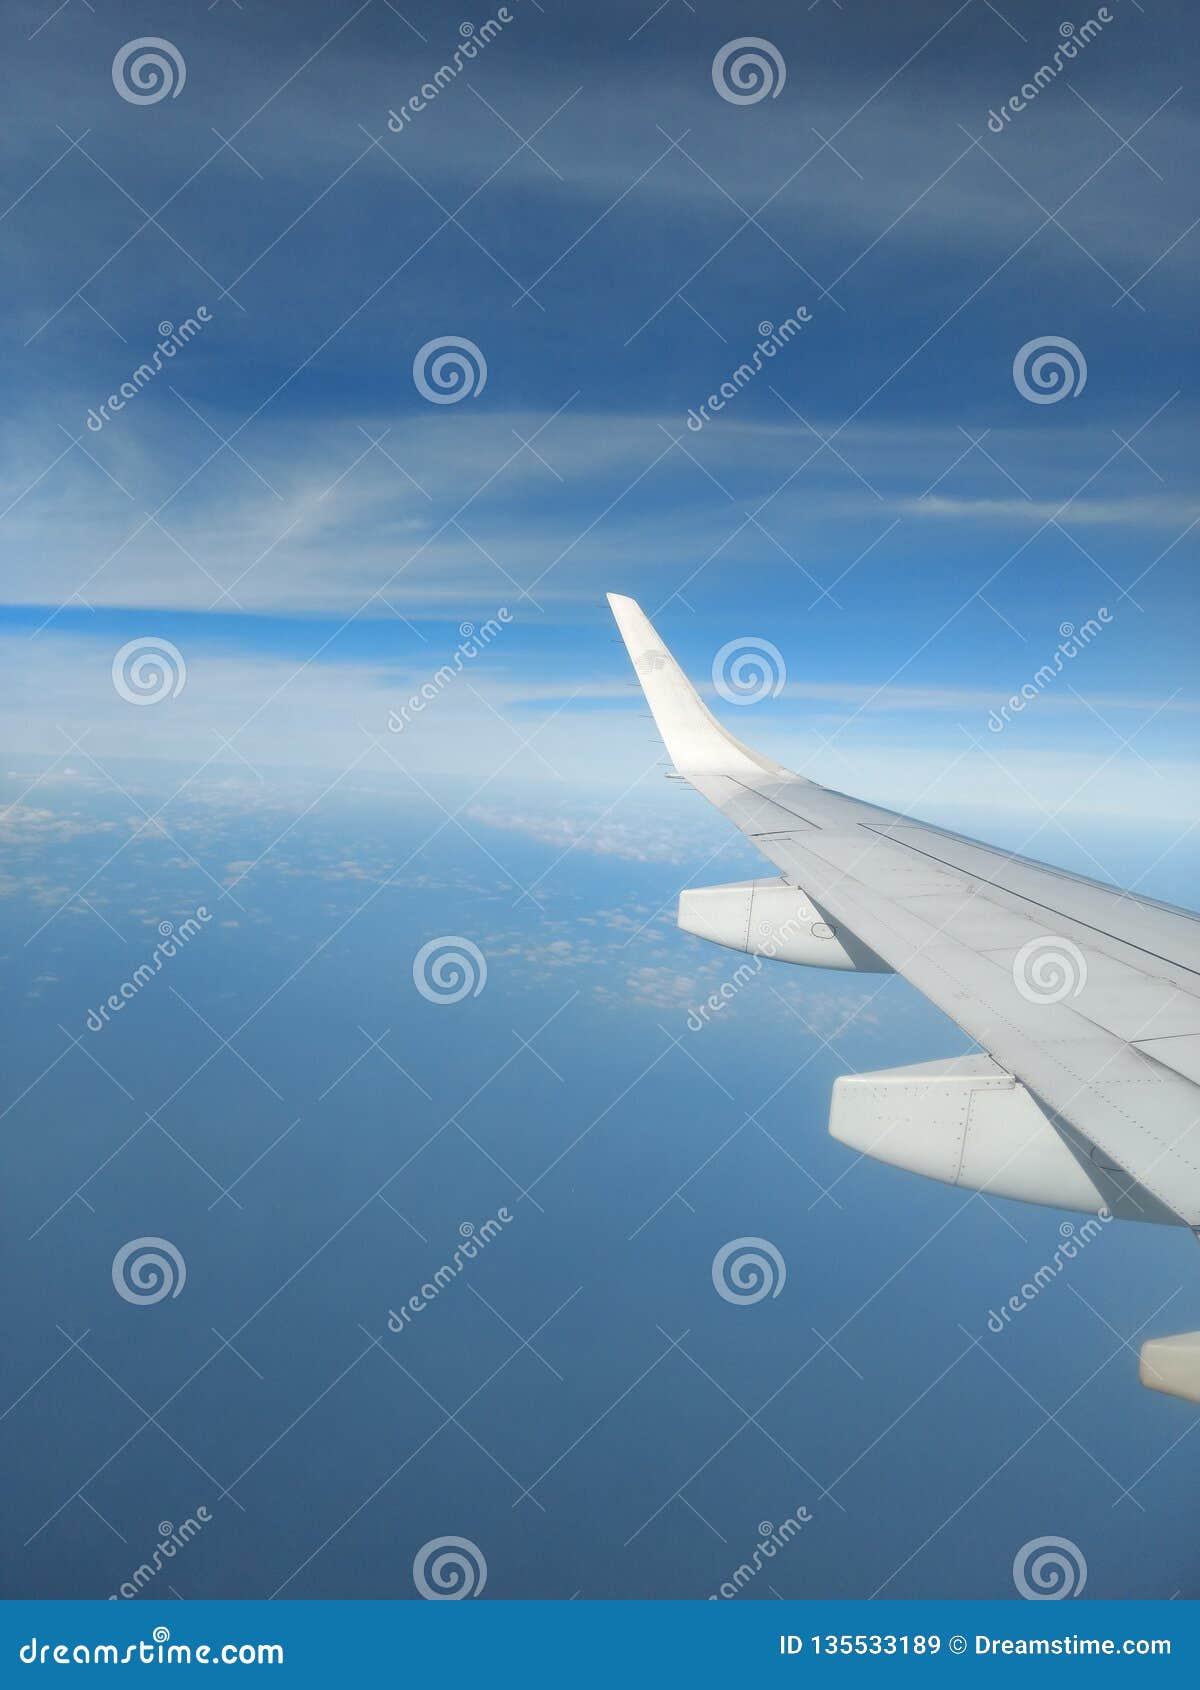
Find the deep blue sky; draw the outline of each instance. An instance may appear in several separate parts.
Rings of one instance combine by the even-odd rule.
[[[677,887],[759,872],[759,860],[694,798],[667,786],[602,594],[634,592],[704,688],[726,641],[771,641],[787,671],[777,698],[726,713],[741,736],[829,783],[1182,903],[1194,902],[1196,789],[1195,17],[1183,4],[1110,0],[1111,20],[999,135],[987,121],[1094,12],[1064,16],[1027,0],[763,6],[511,3],[512,22],[398,135],[386,120],[453,52],[465,14],[427,3],[20,4],[2,26],[14,83],[0,191],[6,262],[0,621],[6,688],[4,967],[24,1003],[9,1065],[13,1258],[19,1297],[10,1588],[34,1594],[100,1594],[203,1497],[194,1458],[226,1484],[255,1461],[246,1497],[179,1566],[181,1594],[407,1595],[419,1543],[454,1532],[487,1544],[490,1595],[704,1595],[754,1547],[756,1527],[807,1502],[819,1518],[774,1581],[783,1595],[1010,1594],[1014,1549],[1046,1532],[1086,1539],[1093,1594],[1186,1595],[1193,1588],[1184,1411],[1138,1390],[1126,1339],[1181,1284],[1167,1329],[1191,1322],[1188,1239],[1116,1228],[1065,1284],[989,1357],[977,1347],[923,1397],[1002,1298],[1053,1251],[1062,1216],[981,1204],[850,1158],[823,1131],[836,1073],[952,1054],[963,1039],[905,988],[770,968],[697,1043],[686,1012],[735,965],[672,928]],[[438,1420],[427,1397],[377,1353],[307,1412],[468,1218],[480,1223],[514,1195],[520,1220],[472,1282],[526,1336],[579,1286],[570,1310],[478,1399],[468,1435],[452,1427],[368,1501]],[[405,1338],[424,1388],[453,1408],[501,1361],[505,1326],[469,1293]],[[83,1017],[174,923],[207,899],[219,919],[118,1027],[87,1035]],[[790,1263],[786,1294],[746,1311],[717,1300],[707,1270],[717,1246],[744,1233],[775,1239]],[[175,1237],[190,1267],[179,1301],[130,1310],[108,1278],[115,1248],[138,1234]],[[412,989],[415,950],[441,933],[471,936],[490,964],[479,998],[433,1008]],[[769,38],[787,66],[779,97],[737,106],[713,88],[713,55],[742,34]],[[178,96],[138,106],[115,91],[113,55],[143,35],[169,39],[187,68]],[[113,655],[130,642],[169,640],[187,669],[179,695],[139,709],[113,687]],[[419,349],[446,336],[475,343],[487,383],[458,404],[430,404],[412,378]],[[1088,371],[1075,396],[1035,405],[1013,382],[1018,349],[1047,337],[1074,343]],[[686,418],[801,305],[812,321],[702,430]],[[512,619],[401,735],[387,719],[502,606]],[[164,1416],[188,1456],[151,1428],[90,1482],[138,1421],[123,1390],[153,1409],[243,1322],[244,1336]],[[103,428],[86,420],[201,305],[212,320]],[[999,733],[988,719],[1103,607],[1103,630]],[[738,1422],[803,1365],[758,1429],[750,1427],[671,1502]],[[670,1354],[592,1436],[590,1426],[686,1327],[695,1361]],[[440,1128],[402,1178],[404,1222],[371,1192]],[[262,1154],[241,1211],[211,1195]],[[375,1053],[329,1090],[362,1050],[365,1026],[420,1085]],[[555,1463],[538,1509],[511,1496]],[[110,1379],[62,1345],[83,1330]],[[552,1015],[540,1063],[519,1042]],[[173,987],[262,1074],[222,1048]]]
[[[838,740],[859,745],[867,781],[892,766],[888,706],[904,704],[904,743],[948,748],[1053,654],[1059,626],[1110,608],[1114,626],[1071,680],[1125,736],[1180,687],[1138,746],[1163,760],[1191,743],[1196,497],[1191,472],[1195,181],[1187,8],[1124,0],[1075,62],[997,137],[986,120],[1055,50],[1059,26],[1036,4],[737,10],[714,5],[539,10],[526,1],[463,77],[396,136],[386,118],[453,51],[459,14],[383,5],[255,7],[88,10],[75,0],[49,22],[38,4],[12,10],[7,44],[19,88],[5,166],[9,284],[5,477],[6,649],[32,718],[20,730],[36,749],[60,748],[55,722],[112,754],[209,755],[219,730],[253,761],[345,764],[358,722],[379,725],[397,688],[438,666],[459,623],[510,605],[518,624],[478,684],[527,726],[578,691],[540,746],[590,742],[594,772],[622,773],[594,719],[609,673],[602,588],[628,590],[672,611],[672,631],[700,668],[733,635],[769,637],[786,652],[792,686],[770,731],[828,732],[882,685],[918,691],[883,695]],[[175,639],[193,678],[172,716],[119,710],[106,680],[113,647],[146,633]],[[710,60],[732,29],[772,33],[789,69],[781,97],[745,107],[716,98]],[[109,70],[117,37],[135,30],[174,39],[188,66],[181,95],[147,107],[117,99]],[[431,406],[411,380],[417,349],[442,335],[468,336],[487,357],[487,387],[462,404]],[[1055,747],[1116,745],[1065,687],[1005,749],[1027,786]],[[1033,406],[1013,386],[1014,353],[1042,336],[1067,337],[1084,351],[1089,378],[1078,398]],[[753,349],[760,322],[778,323],[803,303],[813,316],[803,335],[698,436],[685,418]],[[98,435],[84,420],[154,349],[160,322],[179,323],[203,303],[212,323]],[[432,769],[490,770],[505,732],[485,711],[472,732],[453,706],[412,751]],[[70,674],[51,702],[33,678],[50,668]],[[842,688],[816,713],[802,688]]]

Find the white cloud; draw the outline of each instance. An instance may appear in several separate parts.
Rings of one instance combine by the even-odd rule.
[[[683,973],[668,966],[645,965],[632,970],[626,978],[625,987],[630,1001],[664,1009],[690,1008],[711,990],[700,975]]]
[[[695,851],[696,829],[665,826],[660,818],[644,817],[639,821],[613,821],[598,815],[589,819],[545,812],[516,812],[495,807],[475,806],[468,813],[469,818],[490,828],[520,833],[565,852],[574,849],[635,862],[683,862]]]
[[[896,516],[940,522],[1044,522],[1114,449],[1106,428],[1048,425],[1035,440],[1016,426],[991,430],[986,449],[1031,495],[1028,502],[951,426],[857,422],[838,435],[837,449],[878,492],[872,494],[789,413],[725,418],[699,435],[688,434],[681,415],[563,411],[536,439],[549,470],[515,436],[531,437],[547,416],[515,409],[456,415],[450,433],[410,413],[355,413],[314,424],[266,415],[245,447],[263,481],[225,454],[189,481],[203,447],[166,393],[135,422],[85,442],[96,461],[68,449],[51,420],[30,415],[4,425],[0,504],[8,509],[0,535],[6,602],[20,605],[117,607],[382,619],[529,611],[523,588],[547,609],[595,601],[616,571],[649,558],[660,580],[676,582],[719,548],[715,569],[767,563],[788,572],[793,533],[809,537],[801,555],[826,556],[817,577],[831,580]],[[1176,494],[1146,495],[1141,467],[1115,460],[1096,489],[1063,512],[1064,525],[1186,527],[1197,502]],[[1152,453],[1159,472],[1189,474],[1190,431],[1167,415],[1155,425]],[[762,520],[786,551],[744,519],[742,502],[771,499]],[[952,479],[922,499],[913,496],[960,459]],[[217,412],[211,420],[227,432],[239,418]],[[841,420],[817,416],[813,425],[826,434]],[[386,436],[377,450],[363,431]]]
[[[33,756],[59,761],[53,779],[70,769],[91,790],[141,797],[140,775],[162,760],[156,786],[193,795],[202,785],[206,809],[262,809],[288,815],[368,783],[410,805],[466,806],[463,823],[472,830],[520,833],[561,852],[583,851],[618,860],[698,866],[715,851],[725,859],[750,847],[688,788],[663,779],[667,759],[630,693],[627,711],[584,696],[563,712],[546,697],[545,661],[523,667],[511,664],[455,681],[403,735],[388,733],[386,716],[422,673],[373,662],[307,662],[280,655],[236,656],[207,644],[187,645],[188,682],[180,696],[142,709],[127,703],[112,688],[112,639],[51,631],[38,636],[0,635],[0,658],[10,682],[0,709],[0,734]],[[1189,701],[1176,700],[1129,750],[1078,700],[1078,743],[1063,743],[1061,726],[1068,695],[1043,694],[1002,734],[987,732],[987,716],[1002,694],[896,688],[859,712],[865,689],[799,685],[798,695],[840,705],[820,714],[784,699],[736,724],[740,734],[785,765],[835,788],[934,821],[980,828],[989,813],[1032,818],[1067,807],[1067,817],[1189,823],[1194,819],[1195,766],[1170,724]],[[1150,714],[1152,700],[1101,699],[1102,716],[1123,702]],[[140,827],[145,820],[135,802],[122,809],[121,826]],[[174,804],[165,818],[173,835],[188,824]],[[22,800],[36,812],[43,807],[36,786]],[[976,743],[948,718],[956,711]],[[68,826],[57,813],[45,826]]]
[[[82,813],[65,814],[51,809],[14,802],[0,810],[0,840],[11,845],[43,845],[50,842],[62,843],[78,838],[116,830],[119,823]]]
[[[1119,526],[1136,525],[1183,529],[1200,517],[1200,504],[1195,499],[1166,495],[1120,499],[1080,498],[1075,499],[969,498],[932,494],[902,501],[900,508],[905,514],[944,519],[1022,521],[1040,524],[1058,521],[1068,528],[1077,524],[1091,526]]]

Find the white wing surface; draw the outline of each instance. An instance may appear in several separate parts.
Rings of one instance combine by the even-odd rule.
[[[831,1131],[874,1156],[960,1184],[1039,1201],[1200,1228],[1200,916],[1021,857],[845,796],[791,773],[735,740],[710,714],[634,600],[610,594],[609,602],[660,733],[677,771],[747,835],[780,872],[780,881],[682,894],[680,924],[739,949],[841,967],[888,967],[902,975],[969,1034],[988,1056],[836,1082]],[[1195,1373],[1200,1392],[1200,1347],[1171,1343]]]

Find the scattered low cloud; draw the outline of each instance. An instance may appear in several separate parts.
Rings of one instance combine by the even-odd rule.
[[[620,822],[597,816],[589,820],[545,812],[515,812],[476,805],[467,813],[470,819],[490,828],[519,833],[565,852],[578,849],[600,856],[613,857],[632,862],[684,862],[695,849],[695,829],[667,828],[658,817],[640,821]]]
[[[49,842],[61,843],[99,833],[109,833],[117,830],[119,824],[112,820],[81,813],[66,814],[57,811],[16,802],[0,810],[0,840],[11,845],[43,845]]]
[[[628,1000],[633,1003],[674,1010],[691,1007],[712,989],[699,974],[680,972],[668,966],[644,965],[633,970],[627,975],[624,984]]]

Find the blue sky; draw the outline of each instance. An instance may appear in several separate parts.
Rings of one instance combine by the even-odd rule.
[[[104,1594],[155,1529],[245,1471],[248,1509],[279,1521],[268,1545],[228,1508],[181,1573],[182,1594],[409,1595],[413,1549],[456,1530],[488,1546],[492,1595],[707,1595],[767,1521],[808,1500],[824,1521],[778,1580],[783,1595],[1010,1595],[1013,1549],[1055,1530],[1087,1545],[1094,1595],[1191,1593],[1191,1527],[1175,1508],[1182,1412],[1138,1389],[1124,1341],[1186,1282],[1183,1239],[1156,1229],[1114,1229],[1071,1284],[985,1354],[986,1312],[1054,1250],[1061,1216],[975,1202],[848,1157],[823,1131],[837,1073],[953,1054],[964,1039],[904,986],[770,968],[698,1043],[685,1018],[731,964],[673,928],[677,888],[767,871],[701,800],[669,784],[603,595],[634,593],[738,736],[829,785],[1184,904],[1194,902],[1196,789],[1195,17],[1172,0],[1111,0],[1102,26],[997,135],[987,122],[1094,13],[1051,14],[1032,0],[741,6],[624,0],[599,10],[511,0],[510,22],[397,134],[387,118],[452,56],[465,15],[421,0],[131,6],[19,0],[4,25],[15,84],[0,196],[8,258],[0,501],[4,764],[3,967],[22,1004],[13,1042],[11,1218],[22,1364],[12,1444],[19,1530],[5,1550],[12,1588],[35,1594]],[[431,1427],[428,1396],[373,1350],[362,1388],[355,1355],[460,1225],[510,1200],[523,1220],[471,1284],[528,1335],[578,1286],[579,1304],[467,1419],[433,1444],[394,1488],[387,1475]],[[504,1330],[472,1297],[412,1335],[425,1393],[466,1398]],[[85,1015],[173,924],[207,900],[218,918],[169,979],[81,1050]],[[708,1262],[739,1234],[775,1238],[790,1262],[789,1296],[746,1311],[714,1304]],[[190,1263],[186,1298],[141,1311],[114,1298],[108,1263],[137,1234],[176,1238]],[[489,963],[481,996],[435,1009],[412,989],[413,953],[440,934],[469,936]],[[769,39],[787,70],[776,96],[737,105],[714,88],[713,55],[743,34]],[[145,35],[172,43],[176,94],[138,105],[114,87],[113,55]],[[773,697],[730,703],[713,662],[729,641],[773,647]],[[413,377],[423,347],[469,342],[475,392],[432,404]],[[1022,347],[1069,342],[1071,394],[1034,404],[1013,375]],[[701,429],[687,421],[802,306],[809,320]],[[167,642],[170,697],[134,704],[117,653]],[[172,1393],[174,1446],[151,1431],[106,1464],[134,1423],[114,1379],[147,1408]],[[187,344],[97,427],[98,408],[190,317]],[[733,1424],[700,1367],[767,1420],[707,1465]],[[967,1418],[976,1440],[922,1489],[909,1471],[958,1443]],[[190,1388],[211,1333],[244,1331],[239,1347]],[[652,1380],[596,1441],[588,1428],[645,1368]],[[446,685],[433,678],[489,624],[495,632]],[[654,1357],[685,1328],[703,1335],[692,1359]],[[66,1340],[92,1330],[109,1385]],[[424,685],[428,708],[388,726]],[[543,1472],[542,1502],[511,1497]]]
[[[699,672],[730,636],[768,636],[786,655],[790,680],[770,733],[826,732],[883,687],[842,739],[889,761],[891,701],[907,745],[946,748],[1053,653],[1059,627],[1110,608],[1114,626],[1069,679],[1126,736],[1170,697],[1138,746],[1185,756],[1196,699],[1189,666],[1196,496],[1191,471],[1191,94],[1174,67],[1191,24],[1182,10],[1121,4],[1071,67],[997,137],[986,116],[1030,77],[1061,39],[1036,7],[918,6],[861,26],[831,1],[797,16],[765,10],[789,69],[782,97],[742,107],[716,99],[709,64],[729,21],[721,7],[616,8],[604,23],[523,4],[462,78],[396,136],[386,115],[452,51],[459,24],[439,9],[291,7],[287,32],[256,8],[163,9],[154,28],[178,36],[188,73],[181,96],[143,107],[115,99],[108,66],[114,19],[26,7],[11,40],[25,99],[6,166],[15,267],[5,359],[15,397],[5,421],[5,637],[30,748],[60,750],[55,721],[111,755],[188,756],[217,730],[254,762],[344,765],[359,748],[350,711],[369,723],[454,648],[456,626],[510,606],[517,627],[478,671],[478,690],[528,730],[558,705],[549,745],[588,735],[606,775],[622,771],[595,719],[625,677],[611,661],[602,589],[633,591],[658,610]],[[174,712],[112,713],[105,657],[126,638],[171,637],[189,661],[190,688]],[[458,405],[429,405],[411,379],[417,349],[441,335],[469,337],[487,358],[487,387]],[[1042,336],[1067,337],[1086,355],[1087,386],[1053,406],[1022,399],[1010,373],[1017,348]],[[802,335],[698,435],[684,420],[753,349],[761,322],[780,322],[803,303],[813,316]],[[84,418],[200,304],[213,320],[120,415],[90,434]],[[1114,743],[1063,687],[1021,736],[1023,757]],[[459,721],[426,730],[428,767],[486,768],[496,749]],[[1136,761],[1123,754],[1109,774],[1140,799]],[[30,682],[48,667],[72,678],[52,699]]]

